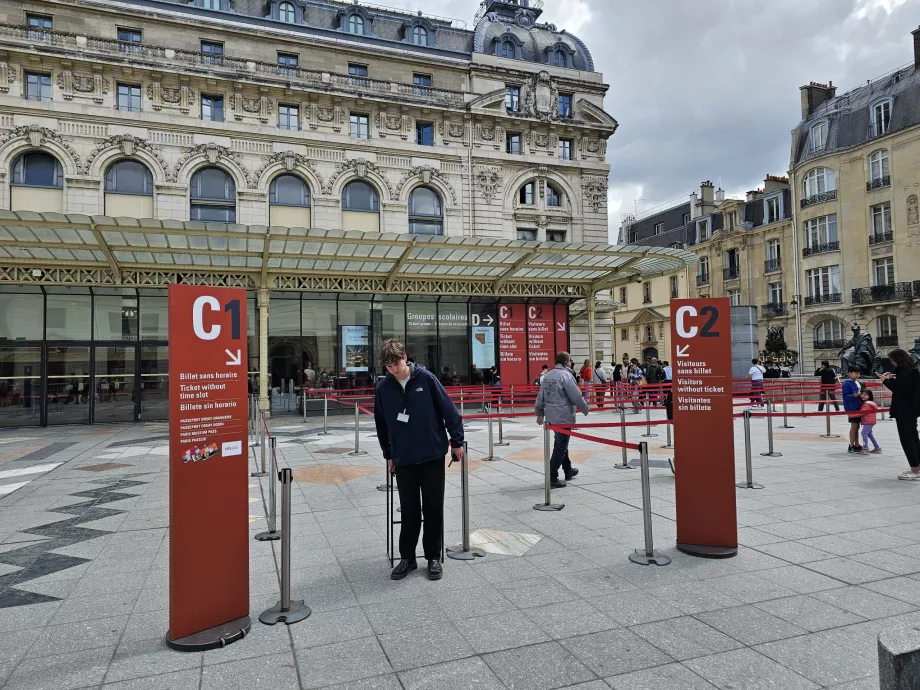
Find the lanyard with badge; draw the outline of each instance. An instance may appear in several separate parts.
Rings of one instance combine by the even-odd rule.
[[[404,408],[402,412],[397,414],[397,421],[401,423],[409,423],[409,415],[407,412],[409,387],[411,379],[411,373],[410,376],[406,381],[405,386],[402,386],[403,390]],[[401,382],[397,381],[397,383],[401,385]]]

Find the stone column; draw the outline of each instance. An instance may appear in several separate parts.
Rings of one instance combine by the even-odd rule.
[[[588,358],[593,364],[595,360],[596,338],[596,294],[592,290],[586,298],[586,305],[588,324]]]
[[[268,343],[269,309],[270,294],[267,288],[263,287],[258,290],[257,299],[259,314],[259,410],[269,415],[269,394]]]

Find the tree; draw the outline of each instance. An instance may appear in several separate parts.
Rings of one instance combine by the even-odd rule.
[[[781,366],[794,367],[798,361],[798,355],[797,351],[789,350],[784,337],[784,327],[769,327],[767,333],[764,349],[761,353],[761,357],[765,363],[774,362]]]

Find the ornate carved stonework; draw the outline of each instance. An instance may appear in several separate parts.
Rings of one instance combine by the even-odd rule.
[[[105,151],[114,147],[120,149],[125,156],[133,156],[137,150],[142,150],[155,159],[167,176],[170,174],[168,164],[162,156],[159,147],[150,144],[147,140],[128,134],[115,135],[102,139],[95,140],[96,145],[87,158],[83,166],[83,174],[89,174],[94,160]]]
[[[479,129],[480,139],[484,141],[494,141],[495,137],[495,129],[492,127],[488,127],[480,124]]]
[[[918,206],[918,196],[915,194],[908,196],[906,203],[907,203],[907,222],[908,226],[913,226],[920,225],[920,206]]]
[[[83,169],[80,157],[70,143],[61,134],[54,130],[36,125],[23,125],[7,131],[0,136],[0,148],[17,139],[26,139],[32,147],[39,147],[46,139],[54,142],[68,153],[73,159],[75,168],[78,173]]]
[[[516,24],[521,27],[528,30],[534,27],[535,21],[535,15],[530,9],[520,8],[515,13],[514,19]]]
[[[586,201],[592,208],[594,212],[599,212],[606,201],[607,197],[608,182],[605,177],[591,176],[584,176],[582,179],[582,187]]]
[[[462,138],[464,133],[464,126],[461,124],[455,124],[451,123],[449,127],[449,135],[453,138]]]
[[[385,138],[389,134],[396,134],[400,136],[404,139],[408,139],[409,127],[409,117],[406,115],[389,115],[384,112],[379,112],[375,118],[375,124],[378,134],[381,138]]]
[[[378,179],[382,181],[386,187],[389,199],[393,199],[395,196],[392,184],[383,171],[373,163],[362,159],[354,159],[337,164],[333,173],[330,177],[323,189],[325,194],[331,194],[335,183],[337,179],[347,172],[352,171],[360,178],[368,177],[368,173],[374,173]]]
[[[403,189],[409,181],[415,178],[420,178],[423,184],[430,184],[432,179],[438,179],[448,190],[451,196],[451,202],[455,207],[458,203],[457,194],[444,174],[439,170],[427,165],[413,167],[406,171],[395,187],[395,198],[398,199]]]
[[[169,182],[176,182],[180,171],[187,162],[199,155],[203,155],[209,163],[214,164],[225,159],[232,161],[240,168],[244,175],[249,189],[256,189],[257,181],[244,164],[241,155],[224,146],[211,142],[183,149],[184,154],[176,163],[170,176]]]
[[[893,248],[891,244],[886,245],[888,246],[876,246],[871,249],[871,256],[875,257],[882,256],[891,255],[893,252]]]
[[[289,173],[299,167],[309,170],[319,181],[322,188],[322,176],[317,172],[313,161],[303,155],[289,150],[284,152],[278,152],[266,158],[264,164],[257,169],[253,175],[255,182],[258,184],[266,170],[273,165],[280,162]]]
[[[195,103],[195,94],[187,85],[183,84],[178,88],[163,87],[159,81],[148,84],[146,92],[148,100],[151,101],[152,108],[156,111],[160,110],[166,105],[177,106],[183,114],[187,114]]]
[[[308,120],[310,129],[315,130],[321,125],[326,125],[331,126],[334,132],[339,132],[346,121],[345,113],[341,107],[337,106],[329,107],[311,103],[307,111],[306,118]]]
[[[481,167],[477,168],[474,176],[476,186],[485,202],[490,203],[501,187],[502,183],[502,178],[500,173],[497,169]]]
[[[63,70],[58,74],[57,85],[65,100],[73,100],[75,94],[91,94],[94,102],[101,103],[104,95],[109,94],[109,82],[99,73],[87,76],[74,74],[71,70]]]
[[[238,121],[242,121],[245,113],[257,115],[259,119],[262,123],[267,123],[271,114],[274,112],[274,101],[266,96],[262,96],[258,98],[245,98],[241,92],[235,92],[232,96],[230,100],[231,109],[234,113],[234,119]]]
[[[16,68],[10,66],[6,60],[2,60],[0,63],[0,93],[8,93],[10,85],[16,82]]]
[[[521,97],[522,103],[521,114],[528,117],[533,117],[545,121],[558,120],[558,88],[548,72],[541,71],[523,84],[521,91]]]

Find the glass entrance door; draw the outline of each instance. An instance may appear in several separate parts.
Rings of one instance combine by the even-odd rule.
[[[168,347],[164,345],[141,345],[140,373],[141,405],[140,420],[145,421],[168,421],[169,414]]]
[[[47,348],[47,425],[90,423],[92,393],[90,377],[91,366],[90,357],[90,347],[69,345],[61,346],[49,344]]]
[[[96,346],[95,351],[94,386],[95,396],[93,420],[96,423],[135,421],[135,364],[136,348],[132,346]]]
[[[36,345],[31,347],[0,347],[0,427],[38,426],[41,422],[42,383],[41,378],[41,347]]]

